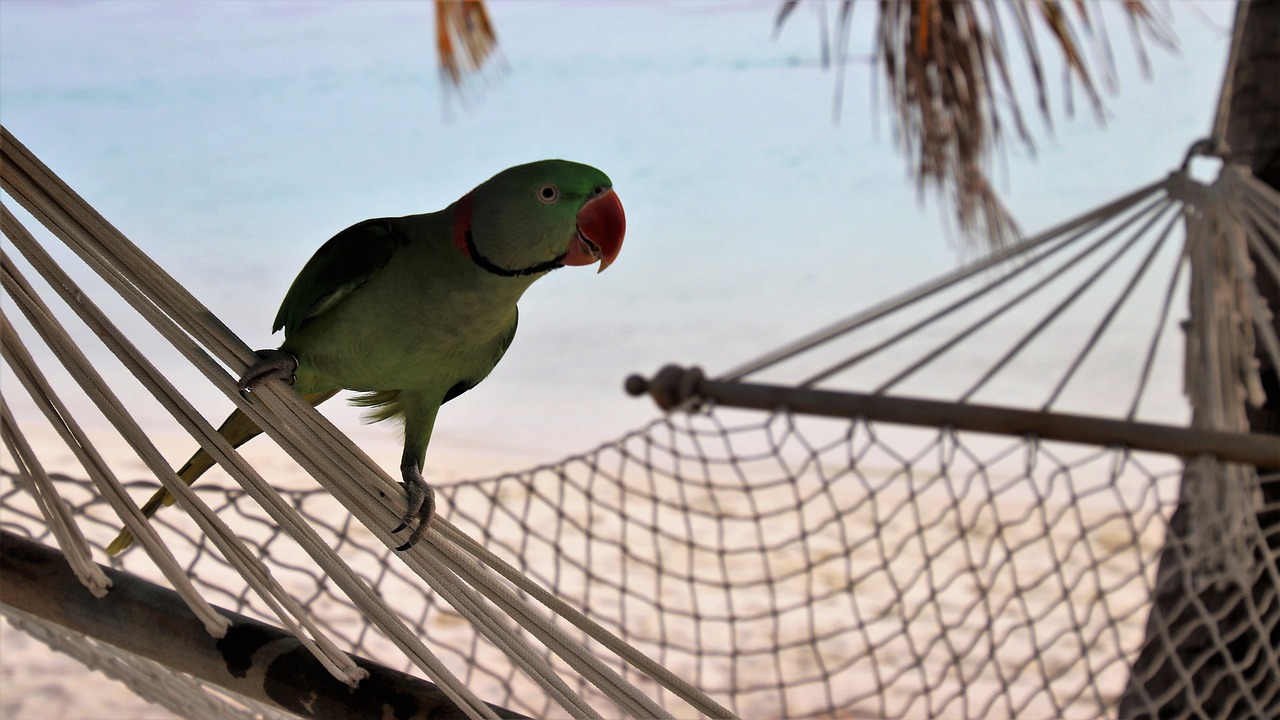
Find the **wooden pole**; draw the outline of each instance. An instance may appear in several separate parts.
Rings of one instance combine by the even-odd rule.
[[[725,406],[766,410],[785,408],[796,413],[831,417],[860,418],[881,422],[929,427],[952,427],[958,430],[1016,436],[1035,436],[1042,439],[1164,453],[1186,458],[1209,455],[1224,461],[1260,465],[1280,466],[1280,436],[1261,434],[1243,434],[1197,430],[1178,426],[1130,422],[1099,417],[930,400],[712,380],[704,378],[700,370],[668,366],[648,381],[638,375],[628,378],[626,388],[633,395],[649,393],[660,406],[668,410],[690,401],[709,400]]]
[[[223,639],[212,638],[174,591],[103,566],[113,586],[105,598],[97,599],[80,583],[60,551],[5,531],[0,531],[0,603],[242,695],[303,717],[324,720],[372,718],[463,720],[467,715],[434,684],[353,655],[353,660],[370,675],[354,689],[334,678],[295,637],[281,629],[225,609],[214,608],[233,623]],[[514,711],[489,705],[500,718],[525,718]]]

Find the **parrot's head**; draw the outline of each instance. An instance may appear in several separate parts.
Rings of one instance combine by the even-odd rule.
[[[625,233],[625,213],[607,175],[592,166],[561,160],[545,160],[506,169],[479,186],[456,204],[454,209],[455,243],[474,260],[479,256],[492,267],[515,274],[533,274],[564,265],[580,266],[599,263],[599,272],[609,266],[619,254]]]

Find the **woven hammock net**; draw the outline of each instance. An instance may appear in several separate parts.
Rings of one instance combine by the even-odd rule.
[[[787,415],[729,420],[716,413],[660,422],[590,454],[533,472],[443,487],[454,521],[602,623],[619,628],[628,640],[747,717],[1077,717],[1105,715],[1125,687],[1128,666],[1143,641],[1154,566],[1177,490],[1178,468],[1166,461],[1103,450],[1066,458],[1051,448],[1012,440],[990,447],[946,431],[884,437],[869,423],[812,423]],[[333,525],[335,505],[321,489],[286,494],[311,522],[330,531],[340,553],[371,573],[368,578],[484,698],[537,718],[554,712],[498,652],[484,645],[455,613],[429,595],[379,547],[363,546],[350,524]],[[297,553],[239,488],[207,485],[199,490],[270,559],[281,558],[276,570],[355,652],[386,659],[389,649],[322,579],[285,563]],[[188,523],[168,512],[158,517],[169,545],[186,560],[197,585],[216,604],[268,618],[240,588],[223,585],[229,571]],[[59,480],[91,537],[112,535],[117,526],[90,488],[66,477]],[[13,488],[3,496],[6,526],[34,527],[39,519]]]
[[[964,431],[948,425],[910,427],[854,416],[842,419],[705,404],[684,407],[599,448],[530,470],[436,486],[442,510],[453,523],[545,587],[743,717],[1032,718],[1138,716],[1199,717],[1210,706],[1238,716],[1264,716],[1280,707],[1275,641],[1236,648],[1243,638],[1280,636],[1274,543],[1280,540],[1280,477],[1211,458],[1188,465],[1177,454]],[[1215,279],[1252,339],[1239,353],[1267,346],[1269,315],[1244,291],[1250,272],[1280,273],[1280,220],[1274,193],[1237,172],[1206,186],[1178,174],[741,369],[723,377],[1002,405],[1240,431],[1230,411],[1216,421],[1203,403],[1237,401],[1259,382],[1249,364],[1180,363],[1196,355],[1180,325],[1207,312],[1196,308],[1196,219],[1229,212],[1245,230],[1222,253]],[[536,717],[565,713],[321,488],[306,487],[279,492],[482,699]],[[343,649],[409,672],[417,671],[296,546],[237,484],[216,470],[193,488],[265,563]],[[0,605],[16,626],[120,680],[148,699],[192,717],[277,717],[282,713]],[[209,602],[255,617],[274,618],[184,513],[171,508],[153,519],[167,545]],[[120,521],[86,480],[56,474],[55,486],[92,546],[100,548],[114,536]],[[44,519],[13,471],[0,472],[0,528],[52,543]],[[676,714],[688,711],[644,675],[622,666],[615,669]],[[611,718],[610,702],[553,658],[567,682]],[[160,581],[142,552],[110,560],[129,573]],[[1228,389],[1197,404],[1195,389],[1210,376]],[[130,483],[130,496],[143,499],[157,485],[145,479]],[[1171,651],[1190,636],[1206,638],[1190,656]],[[1230,597],[1221,613],[1203,603],[1207,592]],[[596,645],[567,622],[564,632]],[[1194,500],[1194,518],[1175,511]],[[1178,603],[1153,611],[1172,592]],[[1163,672],[1176,681],[1148,682]]]

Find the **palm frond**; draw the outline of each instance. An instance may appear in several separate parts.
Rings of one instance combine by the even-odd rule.
[[[438,59],[442,75],[453,88],[460,88],[468,74],[479,71],[490,57],[497,46],[497,40],[483,0],[435,0]]]
[[[1082,38],[1090,39],[1108,90],[1114,89],[1114,59],[1098,6],[1078,0],[1017,0],[1007,3],[996,0],[879,0],[873,51],[887,81],[886,91],[894,109],[894,132],[920,188],[939,192],[950,201],[964,236],[997,248],[1018,235],[1016,223],[988,179],[987,170],[996,149],[1002,146],[1007,129],[1032,153],[1035,148],[1017,95],[1007,38],[1017,38],[1023,48],[1022,66],[1036,92],[1035,103],[1045,124],[1052,128],[1053,116],[1045,65],[1039,40],[1047,38],[1057,50],[1063,69],[1066,113],[1072,114],[1077,83],[1101,120],[1104,104],[1082,46]],[[1146,68],[1146,40],[1173,47],[1173,34],[1145,0],[1117,0],[1130,25],[1140,61]],[[852,0],[842,0],[836,34],[840,53],[847,53]],[[777,29],[791,17],[800,0],[785,0],[775,21]]]

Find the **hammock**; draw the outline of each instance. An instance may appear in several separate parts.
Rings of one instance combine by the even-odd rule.
[[[368,540],[391,542],[390,527],[401,492],[393,481],[288,389],[256,393],[253,405],[237,399],[233,378],[205,350],[240,373],[251,359],[250,351],[176,283],[81,200],[4,129],[0,128],[0,185],[69,246],[229,397],[247,409],[273,437],[369,530]],[[730,713],[679,677],[622,643],[617,637],[524,577],[444,521],[424,538],[424,547],[387,561],[404,565],[419,578],[414,594],[422,596],[427,586],[520,668],[545,695],[575,717],[601,717],[527,641],[530,634],[588,684],[595,686],[620,712],[635,716],[670,717],[669,713],[555,625],[546,612],[530,603],[530,595],[604,648],[618,650],[656,682],[691,700],[696,711],[715,717],[731,717]],[[6,207],[0,213],[4,232],[28,261],[187,430],[227,469],[295,544],[289,562],[310,562],[309,570],[331,586],[419,672],[432,680],[468,717],[496,717],[377,592],[343,557],[242,459],[83,293]],[[355,688],[370,674],[333,640],[334,634],[299,597],[282,585],[265,546],[248,547],[222,518],[179,480],[114,393],[6,253],[0,256],[4,289],[39,336],[114,425],[121,436],[191,514],[201,536],[247,584],[242,599],[252,591],[260,613],[283,625],[337,679]],[[196,573],[189,557],[183,563],[144,518],[35,362],[6,316],[2,324],[4,361],[83,465],[99,496],[125,521],[166,580],[214,638],[225,638],[236,625],[206,601],[191,579]],[[102,598],[112,583],[91,560],[88,541],[5,403],[2,438],[18,468],[17,477],[88,591]],[[306,687],[296,688],[299,707],[308,704]],[[258,683],[268,686],[279,680],[269,675]]]
[[[284,628],[324,667],[297,690],[323,686],[326,673],[356,687],[396,672],[432,680],[468,717],[530,716],[969,717],[1055,718],[1154,715],[1181,696],[1189,718],[1220,696],[1239,713],[1265,716],[1280,703],[1273,636],[1280,624],[1274,549],[1277,486],[1280,442],[1243,429],[1240,400],[1258,395],[1257,350],[1280,366],[1280,347],[1254,273],[1280,274],[1280,198],[1244,170],[1228,163],[1214,182],[1202,185],[1182,171],[714,379],[687,368],[627,383],[672,410],[651,424],[587,452],[523,472],[439,486],[441,521],[411,553],[393,553],[399,487],[291,392],[272,389],[247,408],[320,486],[275,491],[155,374],[6,209],[3,229],[28,262],[174,411],[174,415],[228,469],[187,490],[147,445],[145,431],[115,407],[92,362],[60,330],[14,261],[4,257],[4,286],[35,332],[71,371],[190,515],[169,511],[144,524],[129,499],[149,495],[154,481],[118,482],[5,318],[4,359],[82,460],[88,480],[48,473],[6,408],[2,431],[14,470],[0,480],[0,524],[7,533],[58,543],[89,595],[145,576],[172,586],[213,636],[241,623],[212,605]],[[252,359],[248,349],[5,133],[0,173],[4,189],[103,276],[235,402],[234,377]],[[119,677],[149,700],[200,717],[272,717],[315,710],[240,684],[230,693],[209,680],[50,622],[5,581],[0,611],[45,641]],[[112,559],[113,575],[89,559],[114,533],[122,516],[147,550]],[[1196,633],[1209,638],[1191,659],[1178,650]],[[1170,375],[1168,357],[1186,352],[1186,377]],[[1211,592],[1230,598],[1228,616],[1204,604]],[[136,624],[115,635],[145,637],[149,628]],[[1178,683],[1151,682],[1170,667]],[[1224,656],[1224,669],[1200,672]]]

